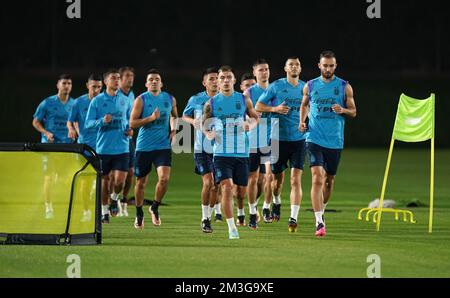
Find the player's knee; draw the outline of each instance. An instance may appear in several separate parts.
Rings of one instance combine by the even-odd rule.
[[[146,184],[144,180],[145,179],[137,179],[136,182],[136,189],[139,190],[144,190],[146,185]]]
[[[291,187],[300,187],[301,183],[300,179],[296,177],[291,177],[290,181]]]
[[[258,180],[259,179],[255,176],[250,176],[248,180],[248,185],[251,186],[255,186],[257,184]]]
[[[324,184],[323,177],[320,175],[313,175],[312,179],[312,183],[314,186],[318,186],[322,187]]]
[[[258,179],[257,186],[262,188],[265,184],[265,183],[264,179]]]
[[[115,185],[117,186],[121,186],[123,187],[125,183],[126,179],[126,176],[122,176],[124,177],[117,177],[115,180]]]
[[[229,183],[225,182],[221,184],[221,187],[222,193],[229,192],[233,192],[233,187],[231,183]]]
[[[245,191],[244,193],[238,192],[237,191],[237,196],[236,196],[238,201],[244,202],[245,198]]]
[[[160,178],[159,176],[158,183],[163,186],[167,186],[169,181],[169,176],[161,176]]]
[[[213,187],[214,184],[212,180],[210,179],[204,179],[203,182],[203,188],[208,191],[211,191]]]

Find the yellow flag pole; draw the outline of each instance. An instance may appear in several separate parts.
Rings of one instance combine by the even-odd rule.
[[[429,233],[432,233],[433,216],[434,192],[434,148],[434,136],[431,140],[431,164],[430,169],[431,167],[430,180],[430,205],[429,224]]]
[[[388,155],[388,158],[385,171],[382,188],[380,197],[379,210],[377,218],[377,231],[381,230],[380,229],[382,210],[382,209],[387,182],[389,171],[391,160],[395,140],[396,139],[392,138]]]
[[[435,149],[434,137],[435,131],[435,94],[433,93],[431,94],[432,102],[432,111],[433,115],[432,122],[432,130],[431,147],[431,151],[430,172],[430,205],[429,224],[429,233],[432,233],[433,216],[434,194],[434,171]]]

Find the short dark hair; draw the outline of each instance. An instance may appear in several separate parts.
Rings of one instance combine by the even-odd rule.
[[[255,76],[253,76],[253,74],[248,73],[244,73],[241,77],[241,83],[246,80],[256,80]]]
[[[71,75],[67,74],[62,74],[58,77],[58,81],[63,80],[72,80],[72,79]]]
[[[253,67],[255,67],[262,64],[268,64],[268,63],[265,59],[261,58],[257,59],[253,64]]]
[[[147,76],[151,74],[155,74],[160,75],[160,73],[158,69],[154,68],[150,69],[147,73]]]
[[[112,74],[120,74],[118,70],[113,68],[108,70],[103,74],[103,78],[104,80],[106,79]]]
[[[335,54],[333,54],[335,53],[329,50],[325,50],[327,51],[323,51],[320,55],[320,59],[325,58],[336,58]]]
[[[120,76],[122,77],[124,73],[128,71],[133,73],[134,75],[135,73],[135,71],[133,67],[125,66],[121,67],[120,67],[118,71],[119,71]]]
[[[218,69],[215,67],[210,67],[208,68],[203,71],[202,78],[203,78],[207,75],[213,73],[218,73]]]
[[[92,73],[91,75],[90,73],[90,77],[89,75],[88,81],[102,81],[102,76],[98,74]]]
[[[218,71],[219,72],[233,72],[233,71],[232,67],[227,65],[224,65],[220,67]]]
[[[299,60],[300,61],[299,57],[297,56],[290,56],[286,59],[286,63],[288,60]]]

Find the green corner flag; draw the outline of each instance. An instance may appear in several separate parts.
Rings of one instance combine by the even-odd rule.
[[[380,231],[381,217],[384,208],[388,212],[395,212],[397,218],[399,212],[410,213],[411,217],[411,222],[414,222],[412,212],[406,210],[388,209],[382,207],[388,178],[391,160],[395,141],[412,142],[419,142],[431,140],[430,171],[430,202],[429,225],[429,233],[432,233],[434,194],[434,139],[435,133],[434,129],[435,117],[435,94],[432,93],[429,98],[421,100],[410,97],[402,93],[400,98],[392,136],[388,156],[381,192],[379,208],[365,208],[361,209],[358,218],[361,218],[361,212],[368,210],[370,212],[375,211],[374,220],[377,224],[377,231]],[[368,212],[366,218],[368,218]]]
[[[434,138],[434,93],[428,98],[423,100],[419,100],[409,97],[403,94],[400,97],[393,133],[393,139],[394,139],[406,142],[420,142]]]

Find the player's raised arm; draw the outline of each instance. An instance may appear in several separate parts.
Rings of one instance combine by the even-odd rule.
[[[348,84],[347,83],[345,93],[346,91],[346,108],[340,106],[340,105],[336,104],[332,106],[333,111],[337,114],[350,116],[348,117],[353,118],[357,117],[356,116],[356,106],[354,100],[353,90],[350,84]]]
[[[53,142],[54,140],[54,134],[46,130],[42,122],[46,115],[45,102],[46,101],[42,101],[39,105],[33,119],[32,124],[35,129],[42,134],[46,136],[49,142]]]
[[[170,125],[171,131],[175,131],[177,126],[178,112],[177,107],[177,103],[175,97],[172,97],[172,107],[170,121]]]
[[[88,128],[97,128],[99,127],[108,125],[112,120],[112,116],[109,114],[106,115],[102,118],[98,118],[97,111],[97,103],[94,98],[94,100],[90,103],[88,110],[86,118],[85,127]]]
[[[183,114],[182,117],[183,120],[188,123],[192,125],[196,128],[199,128],[197,127],[196,126],[195,120],[193,116],[190,116],[186,114]]]
[[[208,120],[212,118],[212,109],[211,105],[210,100],[204,104],[204,110],[202,122],[203,123],[202,128],[202,132],[204,133],[208,140],[211,140],[215,138],[215,131],[211,129],[212,127],[211,123],[208,123],[212,120]]]
[[[68,137],[73,140],[74,140],[78,137],[79,133],[76,126],[75,127],[75,122],[73,122],[67,121],[66,125],[68,129]]]
[[[170,137],[171,143],[174,139],[174,137],[176,133],[176,129],[178,125],[178,118],[177,103],[175,97],[172,97],[172,107],[170,119]]]
[[[269,106],[270,101],[274,98],[276,94],[275,90],[273,90],[273,87],[269,87],[267,91],[264,92],[258,100],[256,104],[255,108],[257,112],[266,113],[276,113],[285,115],[289,113],[290,108],[284,104],[286,103],[284,102],[283,102],[279,105],[274,107],[270,105]]]
[[[300,118],[299,129],[301,132],[305,132],[307,130],[307,126],[305,121],[308,114],[309,100],[309,91],[308,86],[306,83],[303,89],[303,97],[300,109]]]
[[[71,111],[70,111],[68,120],[66,125],[68,129],[68,137],[73,140],[74,140],[80,135],[79,130],[77,118],[78,112],[77,114],[78,109],[77,108],[77,104],[75,104]]]
[[[204,125],[204,122],[211,118],[212,118],[212,111],[210,101],[209,101],[205,103],[204,108],[203,118],[202,121]]]
[[[259,121],[259,116],[256,110],[254,109],[252,101],[247,93],[246,94],[246,107],[248,116],[250,117],[247,121],[249,125],[248,130],[250,130],[254,129],[257,125]]]
[[[39,132],[45,135],[50,143],[54,141],[54,137],[52,133],[46,130],[41,122],[36,118],[34,118],[32,123],[34,128]]]
[[[160,117],[160,113],[157,107],[149,117],[143,118],[141,118],[141,116],[143,108],[143,102],[140,96],[135,99],[132,110],[130,116],[130,126],[132,129],[136,129],[141,127],[149,123],[154,121]]]

